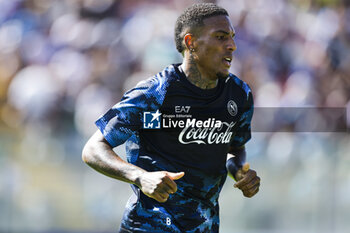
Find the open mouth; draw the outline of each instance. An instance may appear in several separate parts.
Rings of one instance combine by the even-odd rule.
[[[229,67],[231,66],[232,58],[230,57],[225,57],[224,60],[225,65]]]

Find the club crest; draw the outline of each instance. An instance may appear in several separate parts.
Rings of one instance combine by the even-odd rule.
[[[232,116],[236,116],[238,112],[237,104],[232,100],[230,100],[227,104],[227,108],[230,115]]]

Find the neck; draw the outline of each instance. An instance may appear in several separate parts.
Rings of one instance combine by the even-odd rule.
[[[192,56],[190,55],[188,59],[185,58],[181,66],[188,80],[193,84],[198,87],[202,89],[210,89],[215,88],[218,82],[218,79],[211,79],[204,74],[201,73],[200,70],[194,60]]]

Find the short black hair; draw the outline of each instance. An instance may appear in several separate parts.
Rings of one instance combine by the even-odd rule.
[[[175,25],[175,42],[177,50],[181,53],[184,51],[184,47],[182,43],[183,35],[182,35],[185,29],[188,28],[196,27],[204,25],[203,24],[203,20],[212,16],[223,15],[229,16],[228,15],[227,11],[223,8],[216,5],[212,3],[198,3],[191,6],[184,10],[184,11],[178,18]]]

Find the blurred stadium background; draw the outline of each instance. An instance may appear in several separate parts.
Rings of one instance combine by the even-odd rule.
[[[116,232],[126,203],[131,190],[127,184],[102,176],[86,166],[81,160],[81,150],[88,137],[95,131],[94,120],[121,98],[123,92],[141,80],[159,71],[169,64],[181,62],[181,56],[177,53],[173,40],[173,29],[176,18],[183,9],[197,1],[176,0],[0,0],[0,232]],[[237,33],[236,40],[238,49],[235,53],[232,71],[251,85],[254,94],[256,107],[302,107],[306,106],[346,108],[349,116],[350,97],[350,1],[324,0],[212,0],[228,10]],[[261,192],[255,197],[247,200],[233,186],[233,182],[228,179],[221,194],[221,233],[281,233],[285,232],[312,233],[341,233],[350,232],[350,156],[349,117],[343,130],[332,130],[332,114],[316,114],[318,121],[328,126],[329,132],[296,132],[290,131],[253,132],[253,138],[247,145],[250,164],[262,177]],[[271,118],[277,125],[282,118]],[[299,121],[292,121],[292,126],[299,125]]]

